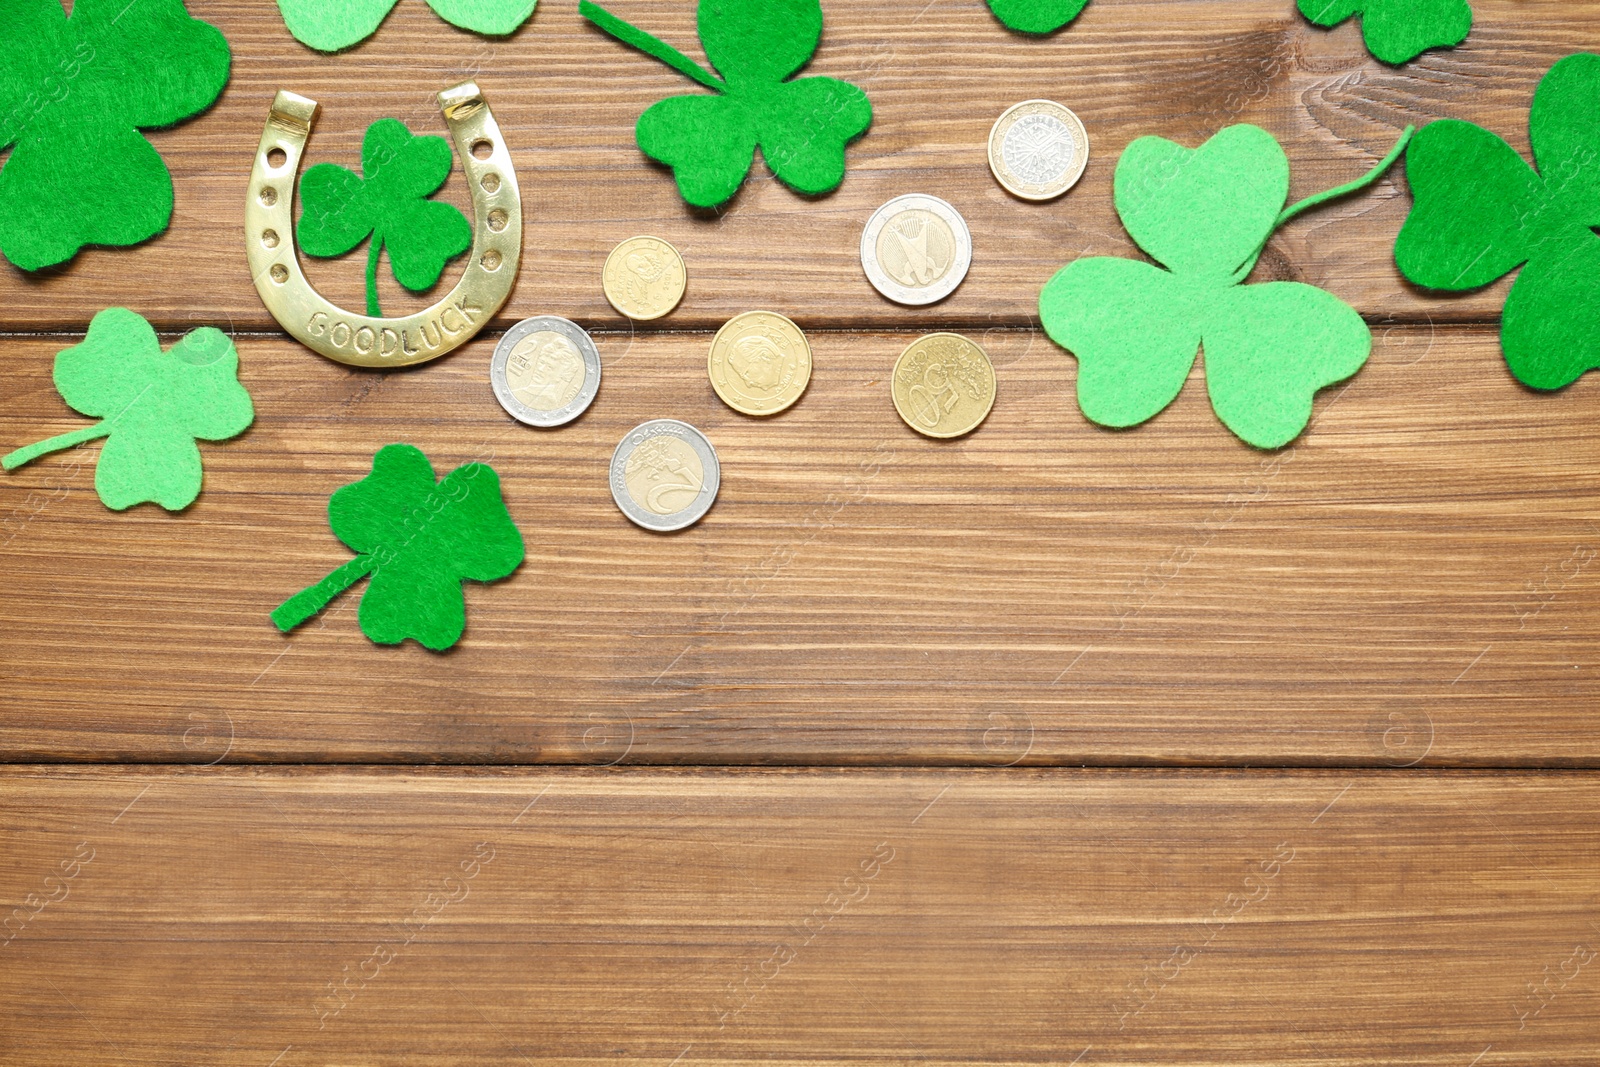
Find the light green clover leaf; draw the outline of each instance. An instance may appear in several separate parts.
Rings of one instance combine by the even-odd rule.
[[[1407,175],[1415,203],[1396,241],[1395,260],[1410,281],[1437,290],[1467,290],[1490,284],[1525,263],[1506,301],[1501,326],[1502,351],[1511,371],[1524,385],[1543,390],[1561,389],[1600,363],[1600,235],[1600,138],[1600,56],[1582,52],[1560,60],[1545,76],[1535,94],[1529,122],[1537,173],[1500,136],[1460,119],[1437,121],[1421,129],[1407,155]]]
[[[130,246],[151,238],[170,224],[174,200],[171,175],[161,157],[139,131],[171,125],[208,109],[228,81],[231,59],[227,42],[217,28],[189,16],[181,0],[77,0],[68,18],[60,0],[0,0],[0,23],[12,44],[0,60],[0,153],[15,145],[0,171],[0,254],[29,272],[65,262],[87,245]]]
[[[280,10],[292,36],[317,51],[332,52],[348,48],[370,37],[394,8],[399,0],[278,0]],[[514,32],[531,17],[537,0],[428,0],[429,6],[443,19],[455,26],[488,36],[505,36]]]
[[[367,269],[367,314],[374,318],[382,317],[377,290],[377,266],[382,251],[387,246],[394,278],[411,291],[424,291],[437,284],[446,264],[472,246],[472,225],[456,206],[427,199],[446,182],[452,166],[452,150],[443,137],[413,135],[400,121],[390,118],[377,120],[368,128],[363,141],[363,176],[332,163],[321,163],[308,170],[300,182],[302,214],[296,230],[302,251],[321,258],[343,255],[371,237]]]
[[[656,58],[718,94],[670,97],[646,109],[636,125],[636,139],[643,153],[672,168],[682,197],[696,207],[716,207],[731,198],[747,177],[758,145],[775,176],[798,191],[812,196],[828,192],[843,182],[846,145],[869,127],[873,113],[867,95],[854,85],[828,77],[789,78],[809,61],[820,42],[823,21],[820,0],[699,0],[698,32],[707,57],[722,78],[707,71],[672,46],[614,16],[590,0],[580,0],[580,12],[605,32]]]
[[[1268,132],[1249,124],[1226,128],[1194,151],[1157,137],[1139,138],[1124,151],[1115,175],[1115,202],[1121,219],[1136,243],[1163,266],[1107,256],[1081,259],[1062,268],[1040,291],[1040,316],[1047,334],[1079,359],[1077,392],[1080,409],[1094,422],[1111,427],[1137,426],[1165,409],[1180,392],[1202,347],[1205,354],[1207,387],[1215,414],[1240,438],[1259,448],[1279,448],[1301,434],[1310,419],[1315,392],[1355,374],[1370,355],[1371,333],[1357,312],[1324,290],[1297,282],[1242,285],[1273,232],[1300,211],[1374,182],[1404,149],[1410,130],[1386,160],[1364,178],[1284,209],[1290,183],[1287,156]]]
[[[399,644],[409,637],[438,652],[449,648],[460,639],[466,622],[462,581],[492,582],[507,577],[522,563],[525,551],[522,536],[506,511],[496,471],[481,463],[466,464],[439,481],[425,455],[413,446],[393,443],[377,452],[370,475],[333,493],[328,506],[330,526],[337,537],[359,555],[316,584],[290,598],[271,613],[274,623],[285,633],[307,621],[362,577],[371,576],[359,610],[360,626],[369,639],[380,644]]]
[[[77,412],[101,420],[93,425],[19,449],[0,460],[8,471],[48,453],[105,437],[96,468],[96,489],[105,506],[120,511],[142,502],[154,502],[171,512],[185,508],[199,496],[203,478],[201,456],[195,440],[220,441],[240,434],[254,421],[251,397],[237,380],[238,354],[228,337],[212,327],[192,331],[165,353],[150,323],[132,311],[115,307],[96,314],[84,341],[57,354],[53,379],[62,398]]]

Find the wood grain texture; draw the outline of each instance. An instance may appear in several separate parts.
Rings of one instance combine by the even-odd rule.
[[[1594,380],[1554,397],[1529,393],[1509,379],[1492,328],[1380,329],[1372,362],[1347,386],[1325,391],[1304,440],[1276,455],[1244,447],[1212,415],[1199,369],[1171,410],[1134,432],[1099,430],[1075,410],[1075,361],[1032,331],[981,334],[999,367],[999,403],[978,433],[943,445],[912,435],[893,412],[885,376],[910,335],[814,331],[815,376],[801,404],[773,420],[751,420],[722,407],[705,380],[706,334],[601,335],[606,377],[596,406],[568,429],[536,433],[504,416],[486,384],[492,337],[418,372],[377,375],[344,369],[277,338],[241,337],[242,377],[257,398],[258,422],[240,441],[206,447],[207,488],[190,513],[107,512],[92,493],[94,447],[42,460],[6,476],[0,633],[8,711],[0,720],[0,750],[8,760],[854,763],[1186,763],[1594,765],[1600,748],[1595,650],[1600,634]],[[267,621],[272,607],[350,557],[326,526],[327,495],[364,475],[377,448],[400,439],[420,445],[443,471],[476,458],[494,462],[529,555],[512,580],[468,589],[468,634],[449,655],[370,645],[357,628],[355,594],[288,638]],[[681,417],[705,429],[723,459],[722,495],[704,523],[675,537],[646,534],[625,521],[608,495],[607,459],[627,429],[650,417]],[[55,340],[10,341],[15,368],[0,419],[17,445],[75,426],[48,380]]]
[[[442,772],[9,769],[0,773],[0,898],[10,916],[0,951],[0,1060],[33,1065],[198,1063],[250,1067],[346,1064],[984,1063],[1567,1066],[1596,1063],[1600,1014],[1600,786],[1591,775],[1068,772]]]
[[[695,89],[685,78],[607,38],[580,19],[572,3],[546,3],[522,33],[491,42],[444,26],[420,0],[405,0],[373,39],[340,57],[319,56],[289,38],[272,0],[195,0],[190,9],[222,28],[235,49],[234,77],[219,103],[206,116],[152,136],[173,170],[178,200],[172,230],[135,251],[90,251],[67,267],[34,277],[0,267],[0,322],[12,329],[80,329],[101,307],[126,304],[172,328],[224,320],[243,330],[274,327],[250,283],[242,246],[242,198],[267,108],[280,87],[315,97],[324,109],[307,158],[355,164],[364,128],[379,117],[398,116],[419,130],[443,131],[431,94],[470,76],[482,82],[513,149],[526,199],[528,255],[501,325],[535,313],[558,313],[592,326],[621,323],[600,292],[600,267],[614,243],[643,231],[673,240],[689,259],[690,293],[666,326],[709,328],[752,306],[769,306],[806,324],[905,329],[912,324],[1024,325],[1034,321],[1039,286],[1076,256],[1132,250],[1109,202],[1114,162],[1132,138],[1155,133],[1193,145],[1234,121],[1261,123],[1283,141],[1293,163],[1295,197],[1339,185],[1363,172],[1389,149],[1403,126],[1449,115],[1486,124],[1526,153],[1526,115],[1534,86],[1554,61],[1574,51],[1600,49],[1600,6],[1575,0],[1477,0],[1474,31],[1465,46],[1392,69],[1368,57],[1354,22],[1327,32],[1296,15],[1292,0],[1096,0],[1069,30],[1045,41],[1008,34],[977,0],[830,5],[825,40],[809,71],[851,79],[870,92],[875,126],[849,152],[849,175],[839,192],[811,202],[778,185],[757,162],[754,180],[722,214],[686,210],[667,172],[642,157],[633,141],[634,120],[654,100]],[[1256,275],[1324,285],[1374,318],[1443,322],[1494,318],[1504,301],[1505,282],[1475,295],[1433,298],[1409,288],[1392,265],[1392,242],[1409,206],[1398,172],[1367,194],[1293,222],[1270,246]],[[965,286],[940,306],[908,312],[881,299],[862,277],[857,255],[860,229],[873,209],[892,196],[915,191],[944,196],[965,213],[976,237],[975,263]],[[990,124],[1006,106],[1037,95],[1060,99],[1084,118],[1095,150],[1081,186],[1053,205],[1028,205],[1006,196],[987,171],[985,149]],[[670,0],[627,0],[618,10],[698,57],[691,4]],[[361,261],[315,265],[311,275],[327,295],[348,307],[362,304]]]

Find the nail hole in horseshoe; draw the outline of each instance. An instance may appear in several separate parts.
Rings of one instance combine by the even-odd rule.
[[[497,192],[501,185],[501,179],[496,173],[488,173],[483,178],[481,182],[482,187],[486,193],[493,194]]]
[[[487,160],[493,153],[493,146],[491,142],[485,139],[479,139],[472,144],[471,151],[474,157],[480,160]]]
[[[502,263],[502,257],[500,252],[494,249],[490,249],[485,252],[481,258],[481,263],[484,269],[491,272],[498,270]]]
[[[274,187],[268,186],[261,189],[259,196],[260,203],[266,207],[271,207],[275,205],[277,201],[277,193]]]
[[[267,229],[262,233],[261,242],[264,247],[269,249],[273,249],[277,247],[279,242],[279,237],[275,230]]]
[[[508,215],[503,209],[495,208],[489,214],[487,219],[489,228],[494,232],[501,232],[506,228],[508,221]]]
[[[287,161],[287,154],[281,147],[273,147],[267,154],[267,159],[268,165],[271,169],[276,170],[281,169]]]
[[[282,263],[272,265],[270,269],[269,273],[273,281],[278,284],[284,284],[288,278],[288,273],[287,269]]]

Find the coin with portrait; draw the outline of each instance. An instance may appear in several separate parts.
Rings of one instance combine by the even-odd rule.
[[[928,437],[944,439],[962,436],[982,423],[992,408],[996,392],[996,376],[991,362],[981,347],[963,335],[942,332],[923,336],[907,347],[898,359],[891,377],[891,394],[896,410],[910,428]]]
[[[679,304],[686,290],[686,267],[677,249],[670,243],[660,238],[645,235],[627,239],[615,247],[608,257],[602,272],[603,287],[608,300],[619,312],[636,321],[648,321],[664,317]]]
[[[808,384],[812,368],[812,354],[804,334],[795,323],[778,313],[753,310],[734,317],[721,328],[713,340],[708,357],[708,374],[718,396],[734,410],[753,416],[768,416],[787,409],[799,399]]]
[[[921,194],[908,194],[891,199],[873,214],[864,228],[859,246],[862,267],[872,285],[886,297],[904,305],[927,305],[945,298],[961,284],[971,264],[972,237],[963,217],[949,204],[940,198]]]
[[[490,376],[495,395],[507,412],[523,423],[542,428],[564,425],[580,416],[596,398],[601,376],[599,351],[585,330],[569,320],[555,316],[539,316],[518,322],[500,339],[491,362]]]
[[[610,470],[610,486],[614,500],[625,516],[637,525],[659,533],[680,530],[697,522],[710,510],[720,486],[720,464],[710,441],[694,427],[673,419],[657,419],[637,426],[625,436],[613,454]]]

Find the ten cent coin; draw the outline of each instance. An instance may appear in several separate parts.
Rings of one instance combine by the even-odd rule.
[[[653,531],[668,532],[682,529],[700,520],[712,506],[720,485],[720,464],[710,441],[692,426],[676,420],[660,419],[641,424],[630,431],[616,448],[610,466],[611,493],[623,514],[637,525]]]
[[[892,399],[901,418],[915,431],[932,438],[955,438],[970,432],[983,422],[993,406],[996,390],[995,372],[985,352],[968,338],[952,333],[933,333],[920,338],[905,349],[895,365],[891,381]]]
[[[989,140],[988,153],[991,170],[1002,186],[1020,198],[1038,201],[1049,200],[1061,195],[1076,184],[1084,172],[1089,154],[1089,144],[1085,127],[1072,111],[1055,102],[1040,99],[1021,102],[1007,109],[993,125]]]
[[[913,194],[893,198],[877,210],[868,221],[861,238],[860,255],[864,271],[875,288],[890,300],[909,305],[929,305],[951,294],[964,278],[971,263],[972,247],[971,234],[962,216],[946,201],[929,195]]]
[[[633,320],[646,321],[663,317],[677,306],[684,294],[686,285],[686,267],[676,248],[667,241],[651,236],[637,236],[621,242],[610,254],[603,268],[603,285],[608,301],[620,312]]]
[[[584,412],[595,399],[601,379],[601,361],[595,344],[583,329],[567,319],[554,316],[540,316],[524,320],[511,328],[498,343],[491,363],[490,376],[495,395],[506,411],[519,421],[536,427],[551,428],[571,422]]]
[[[799,399],[808,384],[812,367],[811,351],[804,335],[796,323],[777,313],[751,310],[728,321],[717,333],[708,352],[708,373],[715,392],[732,409],[753,416],[768,416],[787,409]]]

